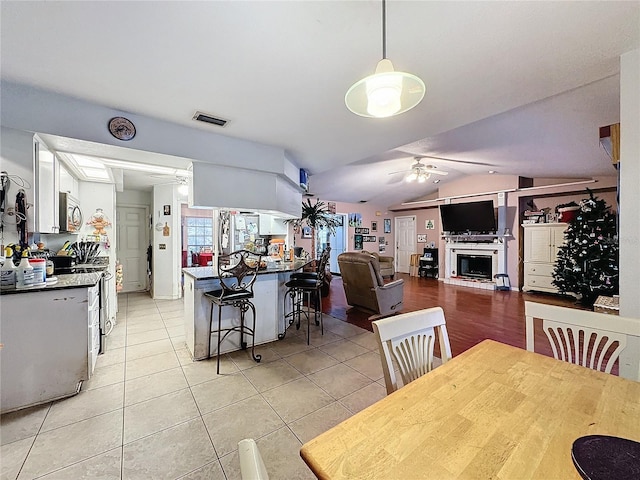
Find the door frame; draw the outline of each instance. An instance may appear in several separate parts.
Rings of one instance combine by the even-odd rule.
[[[122,207],[125,208],[143,208],[145,211],[145,225],[143,226],[143,230],[145,233],[145,243],[148,247],[150,243],[151,233],[151,227],[150,206],[143,204],[121,203],[116,203],[116,222],[118,221],[118,209]],[[146,285],[144,291],[150,291],[151,287],[152,277],[150,280],[147,274],[146,279]],[[120,242],[116,242],[116,257],[119,257],[118,253],[119,249]],[[116,224],[116,228],[119,228],[117,224]]]

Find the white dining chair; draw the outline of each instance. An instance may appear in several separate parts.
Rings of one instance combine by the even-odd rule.
[[[534,352],[534,318],[541,319],[543,330],[550,344],[554,358],[611,374],[613,365],[619,359],[619,376],[640,382],[640,319],[636,319],[533,302],[525,301],[526,331],[526,349]]]
[[[393,362],[397,362],[403,386],[432,370],[434,361],[434,347],[436,339],[436,331],[439,344],[442,363],[446,363],[452,357],[443,309],[438,307],[416,311],[397,315],[372,322],[374,331],[378,340],[387,393],[387,395],[399,389]]]
[[[266,468],[256,443],[254,439],[250,438],[251,439],[244,439],[238,442],[238,449],[240,465],[241,475],[242,480],[268,480],[269,478]]]

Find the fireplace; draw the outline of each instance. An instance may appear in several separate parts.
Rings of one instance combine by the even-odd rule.
[[[479,255],[459,254],[456,256],[457,264],[457,276],[478,279],[492,279],[493,260],[492,255]]]
[[[449,240],[445,246],[445,283],[484,289],[495,289],[494,275],[506,272],[506,246],[505,241],[501,238],[491,243],[477,242],[456,242]]]

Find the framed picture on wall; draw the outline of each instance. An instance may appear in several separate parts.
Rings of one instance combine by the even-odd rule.
[[[306,239],[310,239],[312,238],[311,227],[306,226],[308,227],[303,227],[302,230],[301,238]]]
[[[418,234],[417,237],[417,242],[420,243],[426,243],[427,241],[427,235],[425,234]]]
[[[384,219],[384,233],[391,233],[391,219]]]
[[[363,235],[359,234],[355,234],[354,237],[354,250],[362,250],[363,248]]]
[[[377,232],[377,222],[373,221],[371,223],[371,231],[373,232]]]

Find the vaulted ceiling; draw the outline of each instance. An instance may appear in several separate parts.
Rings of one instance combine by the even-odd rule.
[[[381,2],[365,1],[200,2],[1,2],[1,78],[39,87],[115,108],[225,135],[283,147],[296,164],[310,171],[312,192],[326,199],[351,202],[364,200],[387,206],[426,195],[438,188],[432,182],[405,184],[402,171],[409,168],[415,154],[442,158],[424,161],[450,173],[442,182],[493,170],[505,174],[570,178],[613,174],[609,160],[598,145],[598,127],[619,121],[619,55],[640,46],[640,2],[489,2],[389,1],[387,5],[387,54],[397,68],[420,76],[427,86],[426,96],[418,107],[400,116],[373,120],[352,115],[344,105],[344,95],[351,84],[372,72],[381,55]],[[196,109],[230,120],[225,128],[196,123],[191,119]]]

